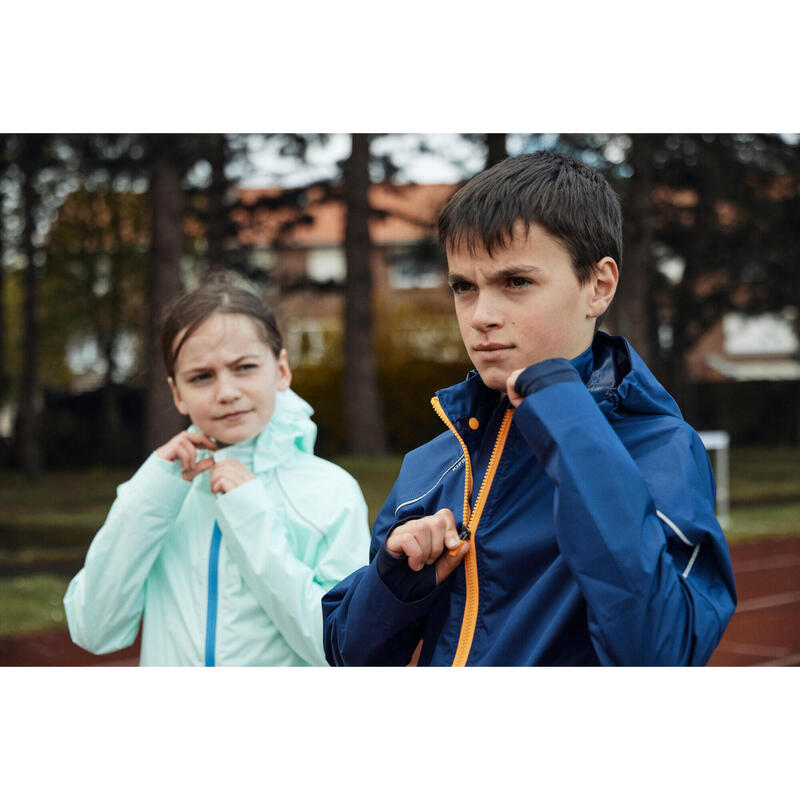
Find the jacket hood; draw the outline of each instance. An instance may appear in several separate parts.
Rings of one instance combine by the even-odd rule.
[[[276,393],[275,409],[271,419],[258,435],[247,441],[235,444],[210,453],[217,461],[234,458],[238,460],[257,474],[269,470],[292,457],[297,451],[312,454],[316,438],[317,426],[311,419],[314,409],[290,388]],[[189,430],[199,431],[193,424]]]
[[[683,418],[676,402],[658,381],[627,340],[620,336],[613,336],[603,332],[596,332],[592,347],[592,364],[591,371],[585,384],[603,412],[609,418],[619,418],[625,413],[660,414]]]

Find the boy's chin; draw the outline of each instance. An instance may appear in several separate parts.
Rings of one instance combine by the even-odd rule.
[[[487,388],[506,394],[506,380],[510,371],[491,369],[477,370],[482,381]]]

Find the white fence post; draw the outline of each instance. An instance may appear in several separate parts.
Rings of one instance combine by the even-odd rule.
[[[717,430],[697,431],[706,449],[715,451],[714,463],[717,488],[716,497],[716,514],[721,527],[728,527],[730,520],[729,469],[729,453],[730,437],[727,431]]]

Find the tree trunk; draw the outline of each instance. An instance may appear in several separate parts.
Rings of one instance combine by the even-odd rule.
[[[628,159],[635,172],[630,180],[624,215],[625,250],[618,289],[613,305],[614,312],[615,332],[627,338],[646,362],[650,363],[657,353],[657,322],[654,318],[652,291],[653,250],[652,199],[653,180],[650,159],[651,143],[647,135],[634,135],[632,147]]]
[[[120,335],[122,298],[120,293],[122,274],[122,253],[123,243],[121,229],[121,218],[120,197],[109,184],[108,196],[111,213],[111,233],[113,238],[110,255],[109,300],[109,309],[108,330],[101,333],[106,364],[106,371],[103,389],[103,452],[106,463],[113,464],[119,463],[115,455],[115,447],[121,436],[122,424],[118,406],[116,385],[114,381],[115,363],[115,346]]]
[[[373,333],[368,194],[369,180],[369,136],[365,134],[352,134],[352,152],[345,165],[344,172],[345,199],[347,211],[345,235],[345,251],[347,267],[345,298],[344,375],[343,386],[349,449],[355,455],[378,455],[386,452],[384,419],[379,391]]]
[[[219,270],[224,268],[224,243],[226,226],[224,197],[227,185],[224,170],[226,159],[226,143],[224,134],[212,134],[209,158],[212,167],[211,184],[208,191],[206,232],[207,238],[207,257],[209,270]]]
[[[19,455],[21,467],[30,478],[41,477],[42,470],[38,392],[38,329],[36,316],[37,306],[37,282],[34,244],[33,246],[35,193],[32,183],[32,175],[26,169],[22,169],[22,197],[24,221],[23,236],[23,246],[26,264],[25,273],[25,291],[23,317],[22,369],[19,414]]]
[[[490,167],[504,160],[508,157],[506,146],[506,133],[485,133],[487,150],[486,167]]]
[[[4,407],[8,395],[9,385],[9,380],[7,370],[6,345],[6,318],[5,311],[6,307],[5,296],[5,271],[3,263],[5,239],[2,218],[0,218],[0,410]],[[0,208],[3,208],[4,196],[0,188]]]
[[[182,231],[183,202],[178,171],[163,154],[154,165],[151,180],[151,250],[148,327],[146,406],[146,446],[149,453],[180,431],[184,419],[175,409],[166,379],[160,347],[160,332],[162,316],[166,306],[180,291],[180,261],[183,250]]]

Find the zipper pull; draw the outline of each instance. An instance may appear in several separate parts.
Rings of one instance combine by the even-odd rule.
[[[462,542],[470,540],[472,533],[468,526],[463,522],[459,524],[458,531],[458,537]],[[448,551],[448,554],[452,557],[456,556],[461,546],[461,545]]]

